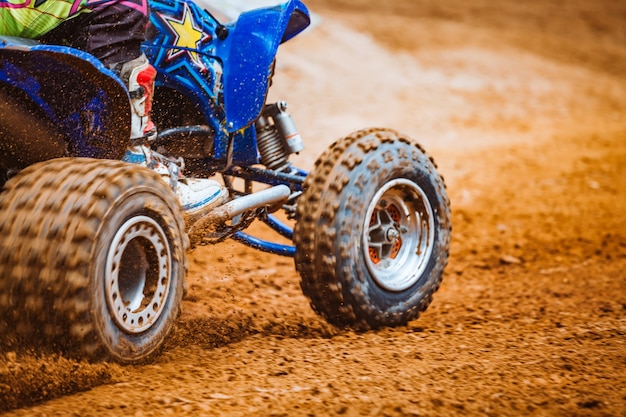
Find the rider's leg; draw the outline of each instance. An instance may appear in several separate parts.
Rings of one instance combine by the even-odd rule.
[[[186,178],[180,174],[178,165],[152,150],[149,145],[151,140],[156,139],[156,128],[150,118],[156,72],[143,53],[141,56],[123,64],[114,66],[119,71],[120,77],[128,86],[131,103],[132,122],[131,127],[131,138],[140,142],[129,148],[123,158],[127,162],[143,164],[161,174],[170,184],[179,197],[181,205],[186,216],[190,221],[224,201],[226,197],[226,190],[219,182],[208,179]]]
[[[81,2],[79,9],[55,28],[39,37],[44,43],[57,44],[64,44],[87,52],[93,55],[107,66],[121,62],[126,62],[141,56],[141,43],[145,40],[149,19],[149,9],[148,0],[137,0],[130,2],[119,0],[112,0],[107,2],[95,1]]]
[[[131,138],[135,139],[144,137],[148,140],[153,140],[156,134],[156,129],[150,117],[151,112],[156,72],[155,68],[151,65],[145,55],[143,53],[138,57],[129,61],[112,65],[112,68],[124,82],[128,88],[131,104]]]
[[[67,21],[46,35],[46,42],[55,43],[62,41],[92,54],[117,73],[127,86],[131,100],[131,139],[145,138],[142,145],[130,146],[123,160],[144,165],[160,173],[173,187],[180,199],[184,212],[188,217],[202,214],[225,199],[226,191],[218,182],[207,179],[187,179],[179,176],[179,168],[149,148],[149,141],[156,136],[156,130],[150,118],[156,71],[141,52],[141,43],[144,39],[149,18],[147,0],[141,0],[133,3],[133,7],[129,7],[125,2],[113,0],[105,3],[97,3],[90,11]]]

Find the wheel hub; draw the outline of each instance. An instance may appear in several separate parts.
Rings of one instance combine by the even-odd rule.
[[[398,239],[400,236],[400,235],[399,231],[395,228],[391,228],[387,230],[387,242],[391,243],[395,243]]]
[[[396,179],[388,183],[376,193],[368,208],[366,216],[368,223],[363,238],[363,244],[367,266],[375,281],[383,288],[390,291],[404,291],[416,283],[425,268],[431,253],[434,241],[434,216],[424,191],[413,182],[405,179]]]
[[[166,235],[161,226],[152,218],[145,216],[136,216],[127,220],[118,231],[112,241],[107,258],[105,277],[105,293],[109,310],[120,328],[129,333],[140,333],[149,328],[159,317],[163,311],[169,290],[172,259]]]

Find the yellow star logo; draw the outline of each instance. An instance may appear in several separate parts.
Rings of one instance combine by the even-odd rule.
[[[209,36],[202,32],[201,28],[197,27],[192,15],[185,3],[182,19],[178,20],[168,17],[164,18],[175,36],[175,40],[173,44],[173,49],[169,51],[168,59],[172,59],[181,54],[186,53],[190,56],[194,63],[201,67],[205,67],[198,55],[197,50],[202,42]]]

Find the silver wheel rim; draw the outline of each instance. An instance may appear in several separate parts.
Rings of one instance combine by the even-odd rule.
[[[166,235],[162,227],[152,218],[145,216],[137,216],[129,219],[122,225],[114,237],[107,256],[105,279],[106,300],[111,314],[121,329],[129,333],[139,333],[145,331],[157,320],[164,310],[169,290],[172,258]]]
[[[396,292],[404,291],[414,285],[420,278],[424,272],[432,253],[434,242],[434,218],[432,209],[423,190],[414,182],[404,179],[396,179],[385,184],[376,194],[368,207],[364,222],[363,249],[368,269],[376,283],[385,290]]]

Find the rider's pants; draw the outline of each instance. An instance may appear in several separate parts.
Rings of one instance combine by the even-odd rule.
[[[140,56],[140,46],[145,37],[149,17],[148,0],[86,0],[71,2],[59,0],[0,0],[0,34],[38,39],[46,43],[67,45],[91,53],[106,65],[130,61]]]

